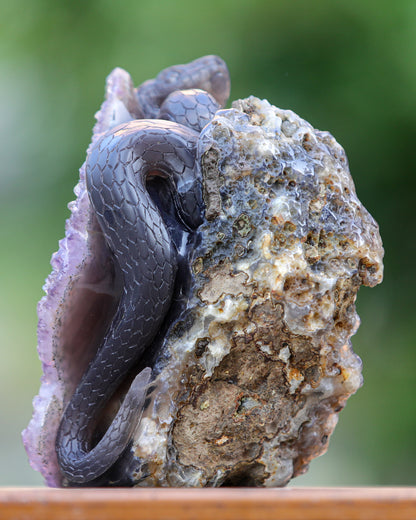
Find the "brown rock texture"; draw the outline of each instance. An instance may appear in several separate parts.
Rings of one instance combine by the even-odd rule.
[[[193,292],[185,316],[171,331],[166,344],[168,359],[159,376],[160,387],[154,399],[154,409],[165,410],[166,415],[147,414],[136,442],[136,456],[160,461],[150,477],[138,481],[137,485],[213,486],[226,485],[281,486],[305,471],[313,458],[325,452],[338,417],[347,400],[362,384],[361,361],[351,348],[350,337],[357,329],[359,321],[355,308],[356,295],[361,284],[372,286],[381,281],[383,251],[377,225],[357,198],[344,150],[329,133],[317,131],[293,113],[252,97],[235,102],[232,109],[220,111],[202,133],[199,148],[206,195],[207,219],[201,228],[201,242],[193,254]],[[162,442],[145,453],[147,421],[161,436]]]

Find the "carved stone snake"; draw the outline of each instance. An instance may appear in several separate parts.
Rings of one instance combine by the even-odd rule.
[[[117,414],[105,434],[96,445],[92,446],[93,433],[102,410],[126,376],[150,347],[170,307],[177,269],[177,251],[160,211],[146,189],[146,182],[155,175],[165,180],[171,193],[179,222],[190,230],[195,230],[202,221],[203,209],[200,174],[196,162],[196,147],[199,133],[228,98],[230,87],[228,71],[224,62],[216,56],[207,56],[186,65],[175,66],[164,70],[153,80],[146,81],[138,90],[137,97],[144,119],[138,119],[113,128],[101,137],[94,145],[87,159],[86,170],[87,188],[92,206],[123,283],[122,295],[114,318],[99,349],[63,413],[56,441],[57,458],[62,474],[71,483],[86,483],[98,478],[114,464],[127,446],[140,419],[152,370],[146,367],[134,380]]]

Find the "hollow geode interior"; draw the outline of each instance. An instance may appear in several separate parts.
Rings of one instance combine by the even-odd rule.
[[[373,286],[381,282],[383,250],[377,224],[357,199],[344,150],[329,133],[318,131],[291,111],[283,110],[252,97],[234,102],[231,109],[220,110],[199,136],[198,157],[204,180],[205,221],[199,229],[197,245],[190,255],[191,280],[188,302],[161,339],[154,366],[155,379],[148,404],[129,449],[97,485],[176,486],[213,486],[230,485],[281,486],[306,470],[311,459],[325,452],[339,414],[348,399],[362,384],[361,361],[351,348],[350,338],[360,323],[354,306],[359,285]],[[34,399],[34,415],[23,436],[32,467],[41,472],[49,486],[64,486],[55,455],[55,438],[62,411],[95,351],[100,333],[116,308],[119,292],[110,257],[89,204],[83,166],[63,241],[51,262],[53,270],[45,285],[46,294],[39,304],[38,348],[44,371],[39,395]],[[108,78],[106,100],[97,116],[93,141],[112,126],[135,117],[135,98],[131,79],[125,71],[117,68]],[[118,395],[108,408],[117,407]]]

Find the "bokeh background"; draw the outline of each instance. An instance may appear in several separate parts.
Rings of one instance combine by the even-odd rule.
[[[200,1],[120,0],[35,0],[0,0],[0,349],[0,485],[42,485],[42,479],[29,467],[19,434],[31,417],[31,400],[39,388],[40,367],[36,352],[36,303],[42,295],[42,283],[50,271],[49,260],[64,232],[64,221],[69,215],[66,204],[75,197],[72,191],[90,139],[95,113],[103,99],[105,77],[117,65],[129,70],[137,84],[156,75],[163,68],[207,54],[219,54],[227,61],[232,77],[232,99],[254,94],[284,108],[292,109],[319,129],[329,130],[346,149],[360,199],[380,224],[385,250],[385,280],[380,287],[359,291],[358,308],[363,322],[352,343],[363,360],[365,384],[342,413],[327,454],[312,463],[308,474],[293,481],[294,485],[416,485],[416,391],[415,242],[416,56],[416,2],[412,0],[280,0],[220,0]]]

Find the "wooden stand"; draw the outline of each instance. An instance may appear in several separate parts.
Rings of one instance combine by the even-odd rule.
[[[58,489],[36,488],[0,488],[0,520],[202,520],[394,520],[416,520],[416,488],[294,488],[272,489],[238,488],[203,489],[153,489],[149,488],[123,489]]]

